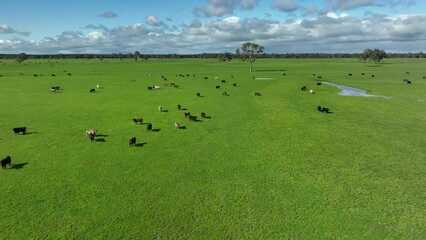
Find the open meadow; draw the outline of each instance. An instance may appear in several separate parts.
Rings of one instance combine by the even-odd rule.
[[[15,61],[0,60],[0,160],[11,155],[13,164],[0,172],[0,239],[264,239],[420,239],[426,237],[426,80],[425,59],[385,59],[382,64],[363,63],[356,59],[257,59],[253,72],[249,72],[249,63],[238,60],[224,63],[211,59],[150,60],[146,61],[99,59],[86,60],[27,60],[20,64]],[[339,89],[325,84],[317,85],[320,80],[366,90],[370,94],[388,97],[356,97],[339,95]],[[91,142],[84,132],[89,129],[97,129],[95,141]],[[11,128],[26,126],[27,134],[15,134]],[[186,111],[198,117],[198,121],[190,121],[183,116]],[[317,111],[317,105],[329,108],[330,114]],[[137,137],[136,147],[129,147],[130,137]],[[132,118],[143,118],[144,124],[134,124]],[[48,91],[52,86],[61,86],[55,94]],[[159,90],[148,90],[147,86],[160,86]],[[147,123],[152,123],[153,131],[147,132]],[[316,94],[300,90],[303,85]],[[174,127],[174,122],[180,122],[181,130]],[[205,112],[208,118],[201,118],[200,113]],[[412,83],[408,84],[402,79],[409,79]]]

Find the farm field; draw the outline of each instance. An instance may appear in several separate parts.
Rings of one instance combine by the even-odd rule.
[[[364,64],[356,59],[257,59],[252,73],[248,71],[249,63],[238,60],[224,63],[211,59],[150,60],[146,61],[94,59],[90,60],[28,60],[20,64],[15,61],[0,61],[0,158],[12,156],[12,167],[0,171],[0,239],[276,239],[420,239],[426,236],[426,80],[425,59],[385,59],[383,64]],[[337,88],[324,84],[317,86],[319,80],[367,90],[369,94],[386,96],[390,98],[340,96]],[[131,120],[139,117],[152,124],[154,132],[146,132],[146,124],[136,124]],[[97,129],[98,135],[93,143],[85,134],[87,129]],[[29,133],[16,136],[11,128],[26,126]],[[186,110],[200,120],[193,123],[184,117]],[[317,111],[318,105],[330,108],[332,115]],[[137,137],[137,146],[129,147],[129,138]],[[58,93],[49,93],[50,86],[60,85]],[[315,94],[300,90],[302,85],[314,90]],[[147,90],[148,86],[160,85],[160,90]],[[174,129],[176,120],[185,128]],[[205,112],[209,118],[200,118],[200,112]],[[402,79],[409,79],[413,84],[406,84]],[[173,81],[179,88],[170,87]],[[178,104],[187,110],[176,109]],[[159,113],[160,104],[165,111]],[[263,96],[253,96],[257,91]],[[225,90],[230,96],[223,96]]]

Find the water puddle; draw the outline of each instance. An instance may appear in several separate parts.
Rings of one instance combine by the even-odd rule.
[[[274,80],[274,78],[252,78],[255,80]]]
[[[368,94],[366,90],[364,90],[356,88],[336,84],[328,82],[322,82],[325,84],[336,87],[342,91],[338,95],[347,96],[368,97],[376,97],[387,98],[391,98],[391,97],[379,95],[376,95]]]

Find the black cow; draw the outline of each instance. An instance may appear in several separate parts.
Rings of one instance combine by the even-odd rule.
[[[317,110],[321,112],[330,113],[329,108],[325,108],[325,107],[318,106],[317,109]]]
[[[52,77],[55,77],[55,74],[51,74]]]
[[[322,76],[319,76],[316,78],[321,79],[322,79]]]
[[[254,96],[261,96],[261,93],[257,92],[255,92]]]
[[[39,75],[35,74],[32,76],[36,77]]]
[[[18,134],[22,132],[23,136],[26,132],[26,127],[17,127],[12,129],[16,135],[17,134]]]
[[[409,80],[405,83],[410,84],[411,84],[411,81]]]
[[[372,75],[370,76],[374,78],[375,76],[376,75]]]
[[[351,72],[350,74],[349,72],[348,76],[352,76]]]
[[[365,73],[361,73],[361,75],[365,75]]]
[[[224,96],[229,96],[229,95],[226,91],[221,94]]]
[[[209,79],[207,78],[209,77],[204,77],[205,80]]]
[[[71,76],[73,74],[69,73],[68,72],[68,76]]]
[[[321,112],[322,112],[322,107],[321,106],[317,106],[317,110]]]
[[[190,112],[185,112],[184,115],[185,117],[189,117],[190,116]]]
[[[201,116],[202,118],[206,118],[206,113],[205,112],[201,112]]]
[[[232,86],[237,87],[237,84],[235,83],[232,84],[234,85]]]
[[[217,86],[214,88],[219,89],[220,89],[221,86]]]
[[[147,131],[152,131],[152,125],[153,124],[149,123],[147,125]]]
[[[196,94],[199,98],[201,96],[199,92],[196,93]]]
[[[2,169],[5,169],[7,164],[10,166],[11,166],[11,158],[12,157],[8,156],[2,160],[1,159],[1,163]]]
[[[135,146],[136,144],[136,137],[132,137],[129,141],[129,146]]]
[[[143,118],[133,118],[133,121],[136,125],[137,123],[142,124],[143,122]]]
[[[322,84],[323,83],[319,82],[318,81],[317,86],[321,86]]]
[[[153,90],[153,88],[154,87],[150,86],[146,88],[149,90]]]
[[[89,93],[95,93],[95,89],[90,89]]]
[[[302,86],[301,89],[302,91],[306,91],[307,89],[307,87],[306,86]]]
[[[221,83],[226,83],[226,81],[225,80],[221,80]]]
[[[197,120],[197,116],[189,116],[189,120],[192,121],[196,121]]]
[[[181,106],[182,107],[179,103],[177,106],[178,110],[181,110]]]
[[[60,88],[60,86],[54,86],[50,88],[53,89],[59,90]]]
[[[406,72],[406,74],[411,74],[408,72]]]

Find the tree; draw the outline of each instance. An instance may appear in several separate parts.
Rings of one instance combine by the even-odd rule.
[[[264,47],[258,44],[249,42],[244,42],[246,43],[243,43],[240,49],[241,49],[241,55],[243,59],[249,59],[250,63],[250,72],[254,71],[253,70],[253,65],[258,55],[264,52]]]
[[[233,58],[232,53],[226,52],[225,52],[219,57],[219,61],[221,61],[226,62],[226,61],[230,62],[232,59]]]
[[[367,60],[373,61],[375,63],[379,63],[386,57],[386,53],[384,50],[378,49],[373,49],[375,50],[369,49],[365,49],[361,55],[360,54],[360,59],[363,60],[364,64],[364,67]]]
[[[142,55],[139,51],[135,51],[134,56],[134,58],[135,60],[142,59]]]
[[[28,59],[27,55],[24,53],[20,53],[19,55],[18,53],[16,60],[19,64],[24,61]]]

